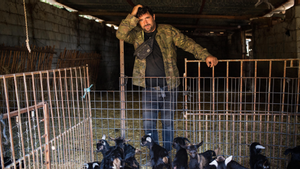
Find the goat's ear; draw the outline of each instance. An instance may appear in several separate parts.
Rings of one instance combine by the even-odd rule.
[[[216,165],[214,166],[218,167],[218,164],[216,160],[214,160],[210,163],[208,164],[211,165]]]
[[[196,145],[198,149],[203,143],[203,141],[201,142],[200,143]]]
[[[128,142],[132,139],[124,139],[124,143]]]
[[[187,141],[190,143],[190,141],[186,138],[183,139]]]
[[[96,168],[94,167],[99,166],[99,164],[97,163],[93,163],[93,168]]]
[[[106,135],[105,134],[102,136],[102,140],[105,140],[106,139]]]
[[[231,160],[232,162],[232,156],[228,156],[230,157],[226,158],[225,162],[225,166],[227,166],[227,165]]]
[[[147,137],[146,140],[147,141],[151,143],[152,141],[151,137]]]
[[[261,145],[257,145],[256,144],[255,149],[264,149],[266,148]]]
[[[219,146],[218,148],[214,150],[214,151],[216,155],[217,156],[221,154],[221,150]]]

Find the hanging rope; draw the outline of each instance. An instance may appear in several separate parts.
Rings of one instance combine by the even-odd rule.
[[[26,13],[25,0],[23,0],[24,12],[25,21],[26,33],[26,39],[25,43],[26,41],[26,46],[30,54],[31,52],[31,51],[29,43],[28,32],[27,17]]]

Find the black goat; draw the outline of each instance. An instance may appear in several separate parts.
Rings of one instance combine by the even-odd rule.
[[[183,137],[178,137],[174,138],[172,146],[176,149],[176,153],[175,158],[172,165],[174,169],[187,169],[188,167],[188,157],[186,149],[183,147],[181,146],[186,146],[186,142],[184,141],[188,141],[190,144],[190,142],[187,138]]]
[[[119,137],[115,139],[110,137],[110,139],[114,140],[116,145],[124,150],[124,156],[123,160],[124,162],[122,166],[127,167],[125,168],[139,169],[139,164],[136,159],[135,156],[135,154],[139,152],[141,150],[135,149],[132,145],[125,143],[131,140],[129,138],[128,140],[121,137]]]
[[[298,169],[300,166],[300,146],[296,146],[298,147],[294,147],[293,149],[290,148],[285,150],[284,154],[287,155],[291,153],[291,158],[288,164],[287,169]]]
[[[200,158],[199,156],[198,159],[202,159],[203,160],[199,161],[200,168],[209,168],[209,163],[211,163],[216,157],[217,156],[219,155],[221,150],[219,149],[221,148],[218,148],[214,150],[208,150],[204,152],[199,154]]]
[[[123,145],[117,146],[110,146],[106,140],[104,139],[106,139],[105,134],[100,141],[97,143],[97,151],[102,153],[103,154],[103,158],[101,162],[100,169],[111,169],[109,168],[119,169],[122,167],[124,156],[124,152]]]
[[[109,145],[107,141],[106,140],[105,141],[106,137],[107,136],[103,135],[101,141],[100,139],[96,145],[97,151],[97,152],[101,152],[103,156],[104,157],[105,157],[107,152],[110,152],[113,148],[113,147]]]
[[[264,147],[257,142],[253,142],[250,146],[250,165],[251,169],[270,169],[270,164],[266,156],[265,156],[261,154],[260,155],[261,149],[265,149],[265,147]]]
[[[216,156],[218,157],[209,164],[211,167],[209,168],[213,169],[212,168],[221,169],[225,169],[228,167],[226,167],[231,160],[232,160],[232,156],[229,157],[225,159],[225,157],[221,156]]]
[[[200,169],[200,166],[201,161],[205,160],[204,157],[199,155],[198,153],[198,149],[203,143],[203,141],[199,143],[198,144],[186,146],[181,146],[184,148],[188,151],[190,157],[189,168],[192,169]],[[203,167],[201,167],[201,169],[203,169]]]
[[[226,166],[227,169],[247,169],[247,168],[241,165],[237,162],[233,160],[232,160],[228,162]]]
[[[102,162],[92,162],[88,163],[84,163],[83,166],[84,168],[89,169],[100,169],[100,165],[102,165],[100,163]]]
[[[149,148],[150,151],[151,165],[153,169],[163,169],[164,167],[168,169],[171,169],[170,159],[168,154],[167,150],[156,143],[153,140],[151,136],[152,135],[144,135],[141,139],[141,146],[145,146]]]

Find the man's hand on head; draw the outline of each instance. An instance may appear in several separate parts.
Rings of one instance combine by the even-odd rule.
[[[138,11],[138,9],[143,7],[143,6],[139,4],[137,5],[133,8],[133,9],[131,13],[131,15],[136,16],[136,15]]]
[[[213,67],[217,65],[218,63],[218,59],[216,57],[212,56],[208,56],[205,61],[208,67],[212,68]]]

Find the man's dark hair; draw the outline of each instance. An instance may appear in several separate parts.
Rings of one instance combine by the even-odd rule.
[[[151,8],[147,6],[144,6],[141,8],[142,7],[138,8],[138,10],[136,16],[138,18],[143,15],[147,13],[148,13],[152,16],[153,16],[153,12]]]

